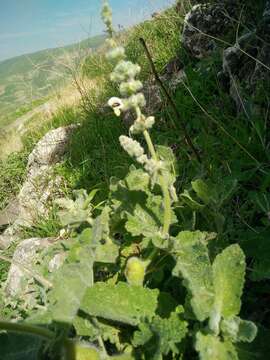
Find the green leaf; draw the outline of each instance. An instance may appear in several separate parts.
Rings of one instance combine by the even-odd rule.
[[[187,333],[187,322],[183,320],[182,315],[184,311],[183,307],[179,306],[170,316],[169,318],[162,319],[161,317],[157,316],[154,317],[151,322],[141,323],[139,326],[139,331],[134,332],[134,337],[132,343],[135,347],[146,345],[144,351],[149,353],[151,359],[162,359],[162,355],[167,355],[171,352],[174,354],[178,354],[179,352],[177,345],[184,339]]]
[[[126,184],[128,189],[132,191],[140,191],[149,192],[149,187],[150,179],[149,174],[142,170],[143,169],[138,169],[131,167],[131,168],[128,174],[125,179]]]
[[[89,337],[91,342],[96,341],[100,335],[104,341],[109,341],[110,343],[115,345],[118,351],[123,351],[123,346],[120,340],[120,330],[116,327],[96,320],[96,323],[94,324],[88,319],[80,316],[76,316],[74,320],[73,324],[75,328],[77,336]]]
[[[111,242],[110,235],[109,220],[110,222],[110,208],[107,206],[105,206],[102,211],[100,215],[94,220],[92,228],[92,243],[95,245],[99,244],[103,239],[107,242]]]
[[[160,231],[163,221],[164,213],[163,204],[163,200],[161,196],[156,196],[152,195],[147,198],[145,205],[140,204],[136,204],[133,214],[128,214],[128,220],[125,225],[128,232],[135,236],[143,235],[150,238]],[[176,218],[174,213],[172,211],[172,223],[176,222]]]
[[[268,354],[270,353],[270,341],[269,343],[270,335],[270,330],[265,328],[261,326],[258,326],[258,333],[255,339],[252,343],[243,342],[239,343],[236,344],[237,349],[239,358],[241,360],[258,360],[262,359],[263,360],[268,358]]]
[[[157,316],[153,320],[150,326],[152,331],[158,338],[158,349],[161,354],[167,355],[171,350],[174,355],[179,353],[177,346],[185,337],[187,333],[187,322],[183,320],[182,314],[185,312],[182,306],[179,306],[170,316],[168,319],[163,319]]]
[[[211,202],[215,202],[215,198],[213,196],[213,188],[210,188],[203,180],[199,179],[196,180],[192,182],[191,183],[193,189],[197,195],[205,204],[209,204]]]
[[[233,342],[252,342],[255,338],[257,334],[257,328],[255,324],[253,322],[244,320],[238,317],[233,317],[231,318],[222,320],[221,323],[221,329],[223,336],[224,336]]]
[[[192,232],[188,231],[184,231],[179,233],[175,239],[173,246],[173,254],[177,264],[173,270],[173,275],[184,278],[183,284],[191,294],[191,305],[194,313],[199,321],[203,321],[208,317],[211,311],[214,299],[213,286],[212,270],[207,247],[207,240],[212,235],[204,232],[196,231]]]
[[[91,224],[92,220],[91,216],[92,214],[92,207],[89,201],[89,196],[91,200],[95,196],[96,191],[92,191],[88,197],[86,190],[80,189],[82,190],[74,190],[73,193],[75,198],[74,202],[72,199],[66,199],[64,198],[55,200],[55,203],[60,206],[63,210],[58,211],[58,215],[61,223],[64,226],[68,226],[75,228],[79,226],[84,222],[87,222]]]
[[[81,301],[86,291],[86,289],[93,285],[93,263],[94,255],[92,252],[91,248],[85,247],[81,249],[81,258],[80,262],[72,263],[65,263],[55,274],[53,281],[53,288],[48,295],[49,302],[50,304],[48,309],[54,321],[71,324],[80,307]]]
[[[76,316],[73,322],[73,325],[76,331],[77,336],[80,336],[89,337],[91,341],[94,341],[99,335],[99,329],[92,324],[89,320],[80,316]]]
[[[186,190],[184,190],[184,192],[180,194],[180,197],[184,202],[186,204],[193,210],[202,210],[205,206],[204,204],[200,204],[200,203],[193,199],[189,192]]]
[[[213,312],[211,313],[210,327],[213,331],[218,332],[219,323],[221,318],[231,318],[239,313],[241,306],[241,298],[244,282],[246,264],[245,263],[245,256],[239,245],[235,244],[228,247],[220,254],[216,256],[213,265],[213,278],[215,297]]]
[[[147,318],[151,318],[154,316],[157,305],[158,290],[151,290],[146,288],[128,285],[127,283],[119,283],[115,285],[99,282],[101,283],[95,283],[93,287],[87,289],[81,305],[81,310],[92,316],[100,317],[106,319],[117,321],[133,325],[137,325],[141,319]]]
[[[213,335],[205,335],[200,332],[196,333],[196,343],[195,347],[198,352],[201,360],[238,360],[238,356],[236,350],[234,346],[231,342],[227,341],[222,341],[217,337]]]
[[[115,262],[119,255],[119,246],[113,243],[109,243],[107,244],[100,244],[96,247],[95,252],[95,262],[106,263],[115,263]]]
[[[32,336],[21,335],[13,333],[2,333],[0,336],[0,351],[1,349],[0,358],[2,360],[35,360],[39,358],[39,353],[41,348],[42,342],[40,339]]]
[[[172,149],[168,147],[160,145],[156,145],[155,147],[158,157],[162,160],[165,165],[165,171],[163,171],[164,176],[165,174],[167,186],[173,185],[176,180],[176,178],[178,174],[178,165]]]

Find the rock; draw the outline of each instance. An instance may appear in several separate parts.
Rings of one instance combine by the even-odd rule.
[[[198,4],[193,6],[189,13],[185,16],[184,25],[182,36],[182,45],[189,51],[191,55],[198,59],[206,57],[210,55],[216,47],[216,40],[212,37],[218,37],[225,34],[232,26],[230,18],[233,14],[235,7],[227,3],[220,2],[212,4]]]
[[[249,31],[240,36],[237,43],[233,46],[226,48],[223,53],[223,69],[218,75],[224,90],[230,94],[236,105],[237,112],[244,112],[248,116],[247,108],[256,108],[256,106],[247,106],[248,101],[250,102],[255,94],[259,85],[263,82],[269,82],[270,78],[270,71],[269,73],[270,61],[270,1],[267,1],[260,23],[255,28],[253,31]]]
[[[19,213],[18,208],[19,202],[17,198],[10,200],[8,205],[1,211],[0,212],[0,227],[6,226],[11,224],[15,221],[18,216]]]
[[[37,260],[39,251],[52,245],[57,239],[55,238],[29,238],[31,239],[24,240],[18,245],[14,253],[13,258],[13,263],[10,268],[8,274],[4,289],[5,295],[8,297],[22,297],[26,296],[29,290],[28,285],[28,281],[33,279],[33,275],[30,274]]]
[[[30,226],[37,220],[41,217],[48,217],[52,204],[52,200],[63,196],[61,188],[64,184],[63,178],[59,176],[55,176],[53,169],[49,166],[42,166],[38,169],[35,169],[31,176],[28,177],[24,183],[19,193],[18,198],[20,206],[20,211],[19,215],[20,223],[24,223],[24,226]]]
[[[79,126],[75,125],[68,125],[70,126],[56,128],[50,131],[38,142],[30,155],[29,155],[27,167],[28,173],[30,175],[37,169],[41,168],[41,166],[50,166],[57,163],[61,160],[67,149],[67,146],[70,140],[71,133]]]
[[[6,229],[0,237],[0,250],[9,246],[11,242],[18,240],[21,227],[30,227],[40,218],[46,218],[50,211],[53,199],[64,196],[60,190],[64,183],[63,178],[54,174],[54,165],[61,161],[64,155],[67,150],[72,132],[79,126],[76,125],[70,125],[65,127],[61,127],[50,131],[39,141],[28,158],[27,171],[26,179],[22,186],[17,198],[17,218],[10,227]]]

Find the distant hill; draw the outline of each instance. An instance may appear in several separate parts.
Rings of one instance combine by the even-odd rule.
[[[62,86],[70,77],[69,66],[74,66],[78,60],[101,45],[105,39],[105,35],[100,35],[83,40],[78,43],[54,49],[48,49],[29,54],[19,56],[9,59],[0,62],[0,128],[31,108],[43,101],[43,99],[49,96],[52,91]]]

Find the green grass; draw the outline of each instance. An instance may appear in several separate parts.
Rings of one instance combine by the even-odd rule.
[[[0,161],[0,210],[4,208],[8,203],[9,199],[16,195],[25,177],[25,172],[27,161],[27,152],[23,151],[25,152],[11,154],[5,161]]]

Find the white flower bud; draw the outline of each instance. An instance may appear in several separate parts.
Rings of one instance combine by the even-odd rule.
[[[107,28],[108,33],[109,33],[111,37],[113,33],[112,18],[112,11],[107,1],[108,0],[104,0],[103,2],[103,6],[101,12],[101,17]]]
[[[125,57],[125,51],[123,47],[119,46],[112,49],[106,54],[106,58],[111,61],[116,61],[123,60]]]
[[[148,157],[144,154],[142,155],[138,157],[137,157],[136,161],[137,159],[137,162],[143,165],[144,164],[148,161]]]
[[[145,106],[146,105],[146,101],[143,93],[137,93],[139,94],[135,94],[129,97],[128,102],[129,106],[132,108],[140,107],[140,108]]]
[[[162,161],[158,161],[153,159],[149,159],[145,164],[144,167],[147,172],[151,175],[157,172],[162,169],[163,165],[163,163]]]
[[[113,110],[116,115],[116,116],[120,116],[121,112],[122,111],[124,107],[124,103],[123,103],[122,99],[121,99],[117,97],[113,97],[109,99],[108,104]]]
[[[124,149],[131,157],[135,157],[136,159],[140,157],[144,154],[144,150],[140,144],[140,143],[126,136],[122,135],[119,138],[120,143],[121,145]]]
[[[146,128],[149,129],[153,127],[151,126],[153,126],[155,122],[155,117],[153,116],[149,116],[151,117],[146,118],[145,123]]]
[[[124,96],[129,96],[136,93],[142,89],[143,87],[143,85],[141,81],[132,79],[133,80],[131,80],[127,82],[122,82],[120,85],[120,93]]]
[[[115,68],[111,75],[111,80],[115,82],[121,82],[133,79],[139,74],[141,69],[140,66],[129,61],[125,61],[121,60]]]
[[[112,38],[107,38],[105,41],[105,43],[109,46],[107,47],[113,48],[117,46],[117,45],[114,39]]]

